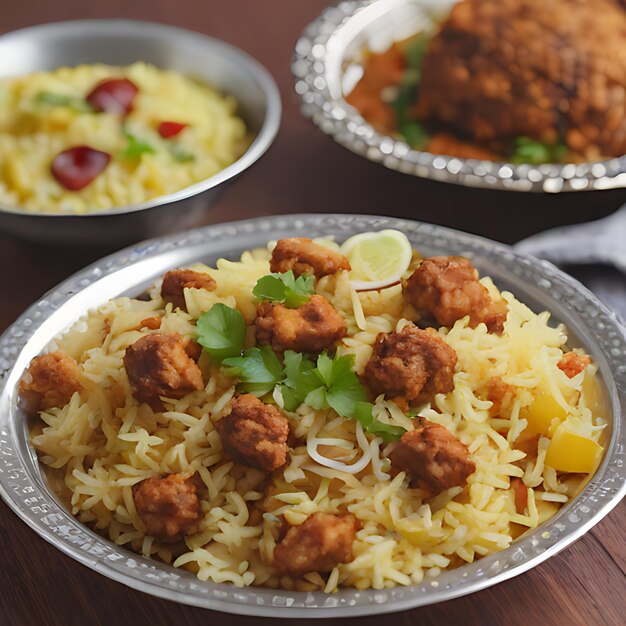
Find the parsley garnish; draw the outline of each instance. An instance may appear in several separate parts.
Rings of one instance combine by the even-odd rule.
[[[238,377],[240,381],[238,386],[240,390],[260,397],[272,391],[275,386],[284,378],[283,367],[270,346],[254,347],[246,350],[242,356],[227,358],[222,361],[222,365],[226,367],[226,373]]]
[[[319,409],[329,407],[333,408],[341,416],[353,418],[356,402],[367,402],[367,393],[352,368],[354,361],[354,355],[348,355],[332,359],[325,353],[321,353],[317,361],[317,372],[323,384],[320,388],[307,396],[305,402],[314,408]]]
[[[310,296],[314,294],[315,278],[313,275],[302,275],[296,279],[292,269],[284,273],[275,273],[267,275],[259,279],[253,289],[253,293],[258,299],[271,301],[284,304],[289,308],[297,308],[309,301]]]
[[[156,150],[153,146],[130,133],[126,131],[124,134],[127,140],[127,146],[120,154],[123,158],[134,159],[139,159],[144,154],[152,154],[156,152]]]
[[[280,387],[283,399],[284,408],[289,411],[295,411],[305,400],[309,393],[320,387],[321,382],[314,363],[302,354],[287,350],[284,354],[284,378],[283,383]]]
[[[202,313],[196,324],[199,336],[198,341],[211,357],[212,361],[219,363],[225,359],[240,356],[244,347],[246,324],[243,315],[236,309],[227,306],[221,303],[213,304],[209,311]]]

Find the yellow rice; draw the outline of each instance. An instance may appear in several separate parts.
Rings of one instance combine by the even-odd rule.
[[[244,123],[235,113],[237,104],[234,99],[177,72],[159,69],[143,62],[122,68],[99,65],[84,65],[73,68],[63,68],[0,81],[0,204],[30,212],[83,213],[142,203],[151,199],[177,191],[212,176],[234,162],[245,150],[249,141]],[[123,121],[119,115],[76,110],[71,107],[42,103],[38,98],[42,93],[70,97],[82,101],[95,85],[104,78],[129,78],[139,89],[130,113]],[[81,191],[70,191],[61,186],[51,174],[50,167],[55,156],[66,149],[84,144],[113,156],[106,169]],[[151,146],[156,152],[142,154],[138,160],[120,157],[128,143],[125,130]],[[179,136],[164,140],[156,130],[161,121],[175,121],[190,125]],[[173,146],[181,153],[194,156],[193,160],[181,162],[172,157]]]
[[[571,380],[557,366],[567,339],[564,327],[550,327],[548,313],[535,314],[510,293],[502,293],[510,308],[503,335],[488,334],[484,325],[469,329],[466,318],[439,332],[459,356],[453,391],[420,408],[420,415],[447,428],[469,447],[477,469],[464,489],[456,486],[425,502],[408,485],[403,472],[392,478],[378,438],[367,439],[365,450],[358,446],[356,422],[339,417],[332,411],[317,411],[303,405],[291,416],[296,437],[342,439],[341,445],[323,446],[325,456],[347,466],[365,460],[365,467],[357,475],[322,465],[309,456],[305,445],[293,449],[289,465],[275,474],[268,491],[262,493],[263,473],[225,460],[215,424],[227,411],[236,383],[202,360],[207,388],[172,402],[170,410],[158,414],[133,399],[122,361],[125,349],[150,330],[135,330],[140,321],[158,312],[164,314],[161,330],[195,337],[194,319],[218,301],[239,308],[250,325],[255,317],[255,300],[250,291],[257,279],[269,272],[267,249],[243,253],[240,263],[220,260],[211,272],[217,283],[216,291],[185,289],[188,314],[162,302],[157,284],[148,302],[119,297],[90,312],[52,345],[80,361],[87,390],[75,394],[67,407],[47,411],[32,439],[42,462],[52,470],[77,519],[92,526],[118,544],[192,570],[201,580],[331,592],[343,586],[361,589],[409,585],[438,575],[442,571],[508,547],[517,535],[550,517],[580,488],[581,475],[565,479],[543,463],[549,439],[540,439],[538,456],[529,458],[511,445],[526,425],[523,409],[544,392],[553,394],[576,422],[598,440],[604,421],[597,413],[593,364]],[[354,513],[359,523],[352,562],[338,565],[327,577],[314,572],[299,579],[277,576],[270,565],[281,522],[300,524],[315,511]],[[203,519],[198,533],[187,537],[183,550],[160,544],[146,533],[133,504],[131,486],[149,476],[175,472],[198,473],[209,493],[202,502]],[[319,281],[318,288],[346,318],[350,332],[339,352],[354,354],[359,373],[368,359],[377,333],[401,328],[417,315],[404,304],[400,287],[369,293],[353,293],[345,272]],[[494,419],[484,392],[493,375],[518,388],[514,401]],[[394,403],[379,397],[374,406],[378,419],[410,429],[415,425]],[[510,479],[519,476],[528,490],[528,515],[517,513]],[[489,279],[481,280],[495,297],[501,297]]]

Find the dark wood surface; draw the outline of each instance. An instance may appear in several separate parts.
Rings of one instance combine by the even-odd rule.
[[[273,73],[281,89],[284,107],[283,122],[277,140],[265,157],[224,194],[205,221],[215,222],[269,214],[319,211],[357,212],[403,216],[446,225],[511,243],[531,234],[559,224],[582,222],[610,214],[626,199],[624,191],[555,195],[527,195],[468,189],[420,180],[391,171],[347,152],[301,118],[292,88],[289,64],[294,44],[303,27],[329,3],[322,0],[111,0],[102,3],[82,0],[22,0],[1,5],[0,28],[4,32],[38,23],[90,17],[126,17],[158,21],[198,30],[235,44],[256,57]],[[626,505],[623,501],[605,520],[567,550],[524,575],[468,597],[387,617],[359,618],[362,624],[385,625],[392,619],[399,624],[483,624],[616,625],[625,623],[626,593],[626,552],[623,539]],[[100,576],[51,548],[0,502],[0,623],[14,625],[62,625],[223,624],[227,626],[273,623],[269,619],[237,617],[184,606],[147,596]],[[64,278],[99,256],[98,251],[46,248],[0,236],[0,331],[11,323],[23,309]],[[325,623],[340,624],[339,618]]]

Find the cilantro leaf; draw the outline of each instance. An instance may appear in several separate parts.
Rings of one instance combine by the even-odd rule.
[[[246,324],[243,316],[239,311],[220,303],[213,305],[209,311],[202,313],[196,324],[199,336],[198,341],[209,355],[214,362],[219,363],[228,358],[239,356],[243,350],[246,330]]]
[[[353,417],[356,402],[367,402],[367,394],[357,375],[353,370],[354,360],[354,355],[347,355],[331,360],[324,352],[318,359],[318,369],[320,376],[326,384],[326,400],[329,406],[339,414],[345,417]]]
[[[359,422],[366,431],[374,435],[381,437],[385,443],[399,440],[406,431],[404,428],[382,422],[374,418],[373,413],[373,405],[368,402],[358,402],[354,408],[354,419]]]
[[[312,275],[302,275],[296,279],[292,269],[284,273],[275,273],[267,275],[259,279],[253,289],[253,293],[258,299],[271,301],[284,304],[289,308],[296,308],[307,302],[314,293],[315,277]]]
[[[284,371],[285,377],[281,389],[285,409],[289,411],[293,411],[299,407],[305,400],[309,393],[322,386],[322,382],[315,368],[315,364],[302,354],[291,351],[286,351],[284,355]]]
[[[305,403],[315,409],[331,408],[341,416],[354,419],[359,422],[367,432],[380,437],[387,443],[399,439],[406,430],[400,427],[384,423],[374,418],[373,413],[373,405],[367,401],[367,394],[357,375],[353,370],[354,360],[354,355],[331,358],[325,353],[321,353],[317,361],[317,374],[323,385],[309,392],[304,399]]]
[[[127,146],[120,154],[121,157],[131,159],[139,159],[144,154],[153,154],[157,151],[153,146],[130,133],[126,131],[125,136],[127,140]]]
[[[367,395],[364,388],[353,369],[354,355],[346,355],[332,359],[325,353],[321,353],[317,361],[317,373],[323,386],[308,393],[305,399],[306,403],[316,409],[327,408],[332,408],[341,416],[353,418],[355,403],[367,401]]]
[[[226,367],[226,373],[237,377],[241,380],[238,386],[240,390],[260,397],[271,391],[284,377],[283,368],[275,353],[269,345],[261,348],[255,347],[246,350],[242,356],[228,358],[223,360],[222,365]]]

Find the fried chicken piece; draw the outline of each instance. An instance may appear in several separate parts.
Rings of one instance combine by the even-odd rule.
[[[186,351],[187,343],[183,337],[177,333],[152,333],[142,337],[126,349],[123,361],[134,396],[138,401],[147,403],[155,410],[162,410],[163,406],[160,396],[171,398],[181,398],[192,391],[202,389],[204,385],[201,371]]]
[[[270,344],[275,351],[293,350],[297,352],[318,352],[331,348],[346,335],[347,329],[346,321],[323,296],[313,295],[308,302],[295,309],[291,309],[281,304],[276,304],[266,301],[260,303],[257,308],[256,329],[256,337],[259,344],[264,345]]]
[[[288,449],[289,423],[287,419],[275,406],[265,404],[252,394],[246,394],[236,398],[231,405],[232,409],[229,414],[217,422],[216,427],[220,435],[225,451],[239,463],[269,472],[276,470],[284,466],[287,461]]]
[[[557,367],[563,371],[569,379],[574,377],[584,370],[585,367],[591,363],[591,358],[587,355],[582,355],[572,352],[566,352],[557,364]]]
[[[164,301],[173,303],[174,307],[186,310],[186,306],[184,294],[184,289],[188,288],[205,289],[210,291],[215,289],[216,285],[215,280],[208,274],[186,269],[168,271],[164,276],[161,289],[161,295]]]
[[[395,472],[404,471],[408,474],[412,486],[426,490],[430,496],[434,496],[452,487],[465,485],[467,479],[476,469],[467,447],[445,427],[425,420],[420,427],[404,434],[388,456]]]
[[[466,0],[455,5],[438,33],[429,44],[422,64],[417,116],[450,126],[478,141],[505,141],[524,136],[548,143],[564,140],[571,150],[591,160],[624,154],[626,149],[626,12],[614,0]]]
[[[501,412],[502,408],[509,405],[515,396],[515,388],[512,386],[506,383],[499,377],[494,377],[489,380],[487,388],[487,399],[493,403],[489,413],[493,416],[497,415]]]
[[[33,413],[55,407],[63,407],[69,402],[73,394],[82,388],[80,371],[77,362],[71,357],[59,351],[56,351],[33,358],[26,372],[33,379],[29,382],[22,380],[20,386],[20,394],[26,403],[27,410]]]
[[[380,333],[375,342],[372,355],[366,366],[363,377],[373,395],[385,394],[389,398],[401,397],[409,403],[413,401],[425,402],[433,398],[435,394],[451,392],[454,387],[453,379],[454,369],[457,362],[457,353],[433,329],[423,330],[413,326],[407,326],[399,332]]]
[[[407,281],[404,291],[411,304],[423,313],[432,315],[440,325],[450,327],[459,319],[469,315],[472,329],[484,321],[489,332],[498,333],[502,332],[507,313],[505,301],[493,301],[487,289],[479,282],[476,271],[470,261],[462,257],[452,257],[438,256],[424,259]]]
[[[356,531],[356,518],[351,514],[339,515],[317,512],[308,517],[301,525],[290,527],[281,542],[276,545],[274,552],[274,566],[280,573],[295,576],[314,571],[319,572],[330,572],[338,563],[347,563],[353,560],[352,544],[354,540]]]
[[[184,477],[180,474],[170,474],[164,477],[151,477],[143,480],[133,486],[132,491],[135,507],[139,516],[145,525],[148,533],[164,543],[173,543],[179,541],[186,535],[196,533],[202,516],[200,501],[197,494],[197,488],[190,479]]]
[[[272,272],[283,273],[292,270],[297,277],[303,274],[314,274],[318,278],[344,270],[350,271],[351,267],[346,257],[325,247],[315,243],[310,238],[290,238],[279,240],[273,250],[270,262],[270,268]]]

